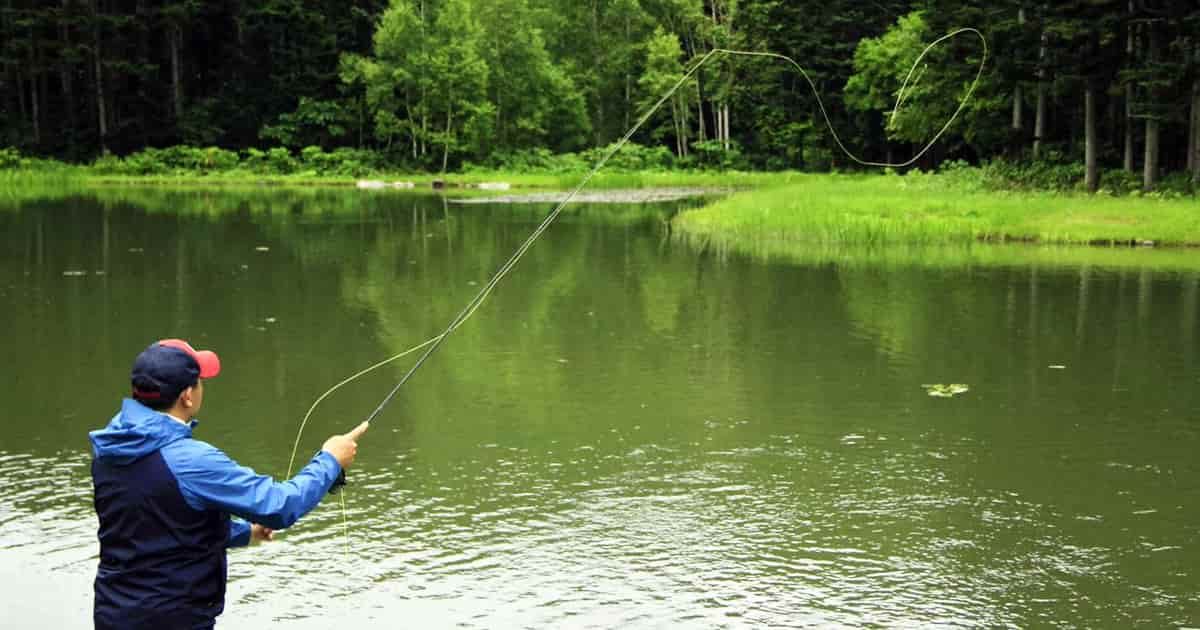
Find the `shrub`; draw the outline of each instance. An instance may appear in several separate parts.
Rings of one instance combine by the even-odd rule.
[[[92,170],[99,174],[111,175],[116,174],[123,174],[123,163],[120,158],[112,154],[105,154],[93,161],[91,165]]]
[[[998,159],[984,165],[983,186],[995,190],[1042,190],[1063,191],[1072,190],[1083,180],[1085,173],[1085,166],[1079,162],[1059,163],[1043,160],[1031,162],[1018,162]]]
[[[1178,196],[1187,195],[1191,195],[1195,193],[1195,188],[1190,173],[1186,172],[1175,172],[1167,175],[1161,178],[1156,186],[1156,191],[1167,196],[1174,195]]]
[[[1135,191],[1140,190],[1142,183],[1142,178],[1139,176],[1122,169],[1105,170],[1101,175],[1100,182],[1101,191],[1114,195],[1119,196],[1127,195]]]
[[[665,170],[675,166],[675,159],[673,153],[663,146],[647,147],[636,143],[630,142],[614,155],[607,165],[608,170],[623,171]],[[611,144],[605,147],[596,147],[583,151],[579,155],[582,161],[590,167],[594,165],[613,148]]]
[[[696,142],[691,145],[694,164],[699,168],[703,169],[723,171],[734,170],[745,170],[749,168],[748,162],[742,153],[740,145],[734,142],[728,150],[719,142],[714,139],[701,142]]]
[[[292,156],[288,149],[280,147],[276,147],[267,150],[265,163],[270,173],[277,174],[288,174],[293,172],[298,168],[298,163]]]
[[[9,147],[10,148],[0,148],[0,170],[16,169],[20,166],[21,160],[21,156],[17,149]]]

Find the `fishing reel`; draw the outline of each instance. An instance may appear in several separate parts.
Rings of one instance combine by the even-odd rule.
[[[347,485],[347,479],[345,470],[341,469],[338,476],[329,490],[329,494],[337,494],[341,489],[343,487]]]

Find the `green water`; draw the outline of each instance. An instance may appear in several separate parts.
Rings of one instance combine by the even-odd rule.
[[[1018,248],[991,254],[821,252],[756,258],[681,242],[664,228],[671,206],[595,206],[565,214],[478,313],[414,377],[363,440],[346,498],[348,547],[337,500],[327,502],[273,544],[231,552],[229,598],[221,627],[608,627],[967,626],[1200,626],[1200,351],[1200,263],[1157,264],[1153,254],[1122,256],[1117,264]],[[0,307],[5,365],[0,390],[0,616],[8,627],[89,628],[96,548],[86,431],[102,426],[120,404],[132,358],[156,337],[181,336],[221,354],[223,374],[208,384],[198,435],[262,472],[283,476],[300,418],[317,395],[349,374],[438,334],[549,209],[545,206],[455,206],[435,197],[338,191],[176,192],[134,189],[10,203],[0,210]],[[302,458],[367,415],[411,363],[402,360],[343,389],[318,410],[302,440]],[[928,397],[922,384],[964,383],[971,391],[949,399]]]

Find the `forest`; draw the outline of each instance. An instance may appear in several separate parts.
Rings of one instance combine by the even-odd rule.
[[[1102,169],[1123,170],[1149,190],[1164,176],[1200,180],[1200,2],[1179,0],[1070,0],[1062,2],[902,0],[401,0],[0,0],[0,147],[81,164],[166,146],[213,147],[245,157],[285,148],[285,156],[344,154],[400,168],[441,171],[478,165],[527,170],[554,165],[556,157],[612,144],[695,63],[712,49],[767,51],[792,57],[812,77],[840,138],[855,154],[877,161],[903,161],[941,128],[971,86],[984,50],[979,38],[955,37],[933,50],[916,70],[899,115],[891,116],[898,89],[927,43],[962,26],[981,30],[988,44],[985,70],[961,118],[918,166],[930,169],[947,160],[1044,164],[1096,190]],[[727,58],[701,68],[634,137],[665,168],[829,171],[855,168],[834,142],[807,82],[786,64],[767,59]]]

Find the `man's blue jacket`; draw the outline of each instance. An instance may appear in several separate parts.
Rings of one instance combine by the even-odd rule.
[[[248,545],[251,521],[275,529],[286,529],[318,504],[340,473],[340,466],[332,454],[322,451],[292,479],[281,483],[238,464],[214,446],[191,438],[196,421],[187,424],[126,398],[121,409],[105,428],[89,433],[94,455],[92,470],[95,493],[95,507],[99,520],[100,561],[95,584],[94,620],[96,628],[149,629],[208,628],[223,610],[226,578],[225,548]],[[230,514],[245,519],[231,521]]]

